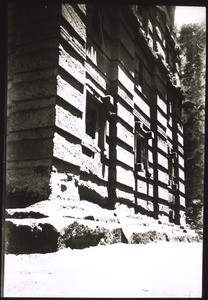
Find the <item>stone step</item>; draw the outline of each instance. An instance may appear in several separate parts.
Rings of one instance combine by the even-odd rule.
[[[23,253],[43,253],[54,252],[62,248],[69,247],[72,249],[80,249],[92,246],[119,243],[144,243],[162,241],[199,241],[199,236],[193,231],[188,228],[184,229],[172,224],[164,224],[152,218],[136,214],[131,209],[126,210],[126,208],[119,206],[114,210],[110,210],[104,209],[95,204],[84,201],[69,201],[56,199],[58,200],[45,200],[26,208],[16,209],[8,209],[6,212],[5,235],[5,252],[18,254]]]

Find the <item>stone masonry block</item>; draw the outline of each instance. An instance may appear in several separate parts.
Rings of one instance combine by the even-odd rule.
[[[43,79],[39,79],[34,81],[30,81],[14,83],[12,88],[9,92],[8,96],[11,100],[12,101],[17,102],[15,101],[20,101],[44,97],[54,96],[56,93],[56,81],[55,77],[51,77],[53,78],[48,78],[44,80]]]
[[[126,71],[120,66],[118,66],[118,79],[121,83],[128,91],[130,93],[133,95],[134,91],[134,83],[128,75]]]
[[[55,132],[54,138],[53,141],[54,144],[53,149],[53,156],[60,159],[64,161],[72,164],[78,166],[80,166],[81,155],[82,151],[81,146],[80,144],[75,144],[68,141],[63,137],[57,133]]]
[[[19,59],[25,59],[23,58],[27,55],[36,55],[42,54],[40,53],[44,51],[43,56],[45,52],[49,51],[49,53],[51,53],[52,58],[53,56],[53,52],[57,54],[57,51],[54,50],[57,49],[59,38],[55,36],[48,39],[43,39],[35,43],[31,40],[31,42],[26,44],[24,43],[18,45],[18,53]],[[31,36],[30,37],[31,39]]]
[[[134,99],[133,99],[135,104],[137,105],[139,109],[141,109],[143,113],[146,113],[144,114],[148,117],[150,117],[150,106],[136,93],[134,93]]]
[[[82,20],[81,19],[70,4],[64,3],[66,4],[62,4],[62,12],[61,10],[62,15],[73,29],[77,32],[80,37],[81,39],[82,37],[83,41],[86,41],[86,27]]]
[[[51,200],[59,198],[69,200],[80,200],[80,198],[78,190],[78,182],[75,176],[67,176],[67,174],[66,173],[52,172],[51,174],[50,183],[51,193],[50,198]]]
[[[45,107],[47,108],[43,108],[34,110],[30,109],[16,112],[15,113],[10,115],[8,119],[8,129],[11,130],[31,129],[44,127],[49,126],[53,126],[55,122],[55,109],[52,107]]]
[[[130,54],[133,58],[135,53],[134,39],[133,41],[133,39],[124,27],[123,24],[120,23],[119,33],[119,37],[122,43],[126,49]],[[128,48],[127,46],[128,44]]]
[[[50,178],[50,165],[46,166],[42,165],[40,160],[38,166],[38,161],[36,161],[37,166],[32,166],[24,161],[20,164],[23,166],[11,166],[11,163],[9,164],[10,168],[7,168],[6,177],[7,184],[6,188],[7,192],[6,201],[5,203],[7,207],[25,207],[31,204],[48,198],[50,194],[49,180]]]
[[[72,114],[67,110],[57,105],[56,104],[55,110],[56,108],[56,112],[55,125],[67,132],[73,135],[81,140],[82,136],[83,128],[83,122],[81,118],[77,117]]]
[[[84,84],[85,80],[85,70],[83,65],[81,62],[66,51],[65,50],[62,45],[59,45],[59,65],[77,80],[81,83]]]
[[[117,137],[121,139],[124,142],[133,148],[134,146],[134,136],[132,132],[131,132],[118,121],[117,124]]]
[[[134,180],[133,171],[124,169],[123,167],[119,166],[117,166],[117,182],[118,182],[125,185],[129,187],[132,187],[133,189],[135,182],[134,184]]]
[[[121,85],[118,85],[116,88],[118,96],[122,98],[130,107],[132,107],[133,110],[133,102],[132,100],[125,90]]]
[[[116,147],[117,155],[117,159],[123,163],[124,163],[129,166],[133,168],[134,166],[134,154],[132,153],[120,146],[118,146]]]
[[[58,75],[57,78],[57,95],[76,108],[82,112],[83,112],[84,108],[84,96],[76,89],[66,81]]]
[[[18,102],[12,103],[11,111],[14,115],[16,112],[20,113],[24,113],[24,111],[30,111],[28,110],[34,111],[40,109],[38,110],[47,109],[51,109],[52,107],[53,111],[55,106],[56,101],[56,97],[54,96],[55,97],[33,99],[31,100],[20,102],[22,101]]]
[[[15,72],[19,72],[35,70],[45,68],[51,68],[55,66],[58,62],[58,52],[57,45],[55,49],[55,47],[51,49],[39,49],[35,51],[34,50],[28,53],[21,55],[16,55],[15,57],[14,66],[14,70]]]
[[[61,31],[60,32],[61,36],[81,57],[85,59],[86,57],[86,53],[85,48],[80,41],[68,32],[67,28],[62,25],[60,27]]]
[[[128,124],[132,127],[134,127],[134,115],[128,110],[120,103],[118,103],[117,106],[117,114],[120,118],[126,122],[128,122]]]
[[[7,159],[10,160],[19,160],[36,159],[52,157],[53,146],[52,139],[53,138],[42,138],[44,139],[39,139],[21,140],[10,142],[7,143]]]
[[[54,128],[52,127],[50,128],[40,128],[33,130],[32,129],[30,130],[14,131],[9,133],[7,140],[7,142],[14,141],[22,140],[26,140],[42,138],[53,138],[54,130]]]

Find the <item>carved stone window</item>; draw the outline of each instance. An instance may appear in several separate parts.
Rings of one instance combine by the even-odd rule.
[[[178,188],[178,186],[176,182],[175,169],[175,164],[178,156],[177,152],[174,152],[172,148],[169,145],[168,147],[168,172],[169,174],[168,187],[173,190],[177,190]]]
[[[96,101],[93,96],[91,96],[88,92],[87,94],[86,102],[85,119],[85,133],[86,133],[82,140],[82,149],[84,154],[86,155],[94,158],[94,154],[100,152],[99,145],[98,146],[99,136],[99,130],[100,124],[99,120],[100,110],[101,104]]]
[[[108,107],[107,102],[109,97],[104,98],[99,100],[92,95],[87,91],[86,105],[85,118],[85,136],[82,140],[82,145],[83,153],[93,158],[95,153],[100,153],[102,157],[105,153],[106,149],[106,131],[108,115]]]
[[[138,172],[143,171],[146,169],[147,169],[148,158],[147,141],[144,137],[138,134],[136,136],[135,154],[135,159],[136,169]]]
[[[95,139],[97,134],[98,124],[99,112],[98,107],[94,105],[94,107],[90,101],[87,101],[86,112],[86,133],[93,139]]]
[[[154,137],[153,132],[148,130],[148,128],[143,128],[145,127],[143,123],[139,121],[136,121],[135,124],[135,171],[137,172],[141,172],[145,171],[146,172],[146,176],[151,176],[149,167],[148,148],[148,140],[153,138]]]

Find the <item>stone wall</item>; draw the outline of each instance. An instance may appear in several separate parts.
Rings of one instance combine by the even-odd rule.
[[[174,41],[169,29],[173,13],[161,7],[141,7],[137,5],[102,5],[66,4],[43,6],[45,5],[24,6],[24,10],[11,4],[10,16],[9,53],[8,113],[8,162],[7,166],[8,188],[15,196],[17,187],[24,192],[35,195],[37,202],[39,198],[85,200],[97,203],[102,206],[113,209],[118,201],[134,208],[136,212],[140,212],[157,218],[161,217],[176,223],[184,222],[185,198],[184,156],[183,149],[183,131],[180,119],[180,103],[183,95],[180,89],[178,64],[179,60]]]
[[[58,25],[59,5],[54,4],[49,6],[38,4],[16,4],[12,3],[8,5],[8,80],[7,125],[7,164],[6,168],[7,178],[7,205],[21,207],[43,199],[47,199],[50,193],[49,180],[52,165],[53,151],[53,143],[55,112],[56,86],[56,82],[58,55],[58,49],[59,29]]]

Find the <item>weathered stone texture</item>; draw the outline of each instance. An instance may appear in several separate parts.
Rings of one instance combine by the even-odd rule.
[[[158,189],[158,193],[159,197],[168,201],[169,197],[169,193],[167,189],[163,187],[159,186]]]
[[[164,64],[164,59],[156,51],[162,52],[160,35],[164,33],[163,39],[171,38],[171,34],[166,26],[167,20],[163,17],[159,25],[151,14],[152,8],[145,7],[143,18],[147,18],[148,33],[144,22],[140,23],[129,6],[112,7],[107,5],[97,7],[85,5],[63,3],[58,5],[37,5],[33,13],[30,7],[23,12],[18,8],[15,12],[17,29],[13,23],[9,30],[8,119],[8,161],[17,160],[17,164],[23,162],[36,161],[37,165],[44,168],[43,160],[48,158],[47,172],[43,173],[43,179],[38,186],[37,182],[41,173],[36,172],[35,166],[30,166],[30,174],[26,180],[26,163],[18,173],[22,177],[18,182],[14,179],[15,165],[10,165],[8,186],[20,184],[22,191],[30,192],[34,189],[35,194],[46,195],[54,202],[56,198],[77,201],[82,199],[97,203],[103,207],[114,208],[118,200],[146,214],[155,212],[155,219],[161,214],[168,218],[170,209],[177,215],[173,221],[179,222],[182,207],[179,197],[185,198],[184,181],[183,134],[176,117],[177,104],[182,96],[172,83],[169,74],[177,64],[170,66]],[[77,241],[67,234],[68,243],[76,248],[79,243],[86,243],[86,238],[82,234],[82,228],[78,224],[75,230]],[[95,245],[102,239],[99,232],[83,227],[89,234],[90,245]],[[168,157],[168,146],[179,154],[172,166]],[[166,39],[169,56],[174,55],[174,41]],[[176,172],[174,191],[169,184],[172,179],[173,167]],[[155,233],[151,232],[144,239],[155,239]],[[138,235],[135,239],[140,243],[144,237]],[[43,182],[50,192],[43,192]],[[122,234],[117,232],[119,241]],[[154,7],[155,13],[158,8]]]
[[[152,197],[153,197],[153,186],[151,184],[144,181],[140,179],[141,180],[137,180],[137,191],[140,193],[148,195]]]
[[[125,164],[133,169],[134,165],[134,154],[131,152],[125,149],[121,146],[117,146],[116,153],[117,151],[117,159],[121,162]]]
[[[118,24],[120,25],[119,32],[119,38],[121,42],[126,49],[131,55],[133,58],[134,56],[135,47],[134,43],[133,38],[126,29],[123,25],[122,23]]]
[[[67,199],[79,201],[80,198],[78,190],[78,177],[74,176],[73,174],[67,173],[61,173],[56,170],[51,173],[50,181],[50,185],[51,191],[50,198],[51,200],[58,199]]]
[[[57,95],[61,97],[68,103],[72,105],[76,108],[82,112],[84,109],[84,103],[83,94],[81,93],[70,84],[62,78],[61,77],[59,74],[57,77]]]
[[[50,167],[51,161],[38,161],[33,160],[29,162],[20,160],[21,164],[11,163],[12,162],[7,163],[6,178],[6,196],[7,194],[6,203],[6,207],[26,207],[31,204],[41,200],[49,197],[51,191],[49,185],[49,178],[51,170]]]
[[[134,136],[132,132],[131,132],[124,126],[118,121],[117,124],[117,137],[127,144],[133,148],[134,146]]]
[[[120,44],[117,50],[118,52],[118,54],[117,54],[120,61],[122,67],[125,67],[125,72],[128,72],[128,75],[126,76],[134,76],[135,74],[135,69],[134,65],[135,63],[134,59],[126,48],[121,44]],[[115,55],[115,53],[112,53],[112,57],[116,56]],[[131,89],[131,94],[133,91],[133,89]],[[131,83],[130,86],[132,87]],[[133,78],[131,77],[130,77],[131,79]],[[129,83],[129,80],[128,81]],[[126,87],[126,84],[125,85]]]
[[[49,197],[50,193],[49,182],[53,150],[53,141],[55,116],[54,97],[56,94],[56,80],[58,57],[58,34],[57,17],[60,12],[60,5],[52,4],[46,7],[39,4],[34,5],[20,4],[17,5],[13,3],[8,6],[9,21],[8,26],[10,34],[9,41],[9,47],[8,68],[11,80],[8,89],[8,109],[7,130],[8,134],[7,145],[7,206],[16,207],[22,207]]]
[[[168,169],[168,158],[167,160],[166,156],[163,155],[159,153],[157,154],[158,158],[158,164],[159,164],[165,168]]]
[[[54,227],[50,224],[38,224],[38,226],[17,225],[11,221],[7,221],[5,227],[6,225],[6,244],[5,248],[6,253],[16,253],[20,254],[31,253],[43,253],[54,252],[58,249],[57,245],[58,233]]]
[[[55,85],[56,87],[55,75],[54,77],[45,79],[41,79],[23,82],[14,83],[13,86],[13,90],[9,93],[8,98],[9,96],[12,102],[20,101],[38,98],[43,97],[47,97],[54,96],[55,94]]]
[[[151,241],[168,241],[168,237],[167,234],[163,233],[159,233],[155,231],[147,231],[149,232],[141,233],[133,233],[130,243],[133,244],[145,244],[150,242]]]
[[[61,31],[60,32],[62,38],[71,46],[72,46],[75,51],[77,51],[82,58],[85,58],[86,56],[85,49],[83,45],[73,36],[68,32],[67,28],[65,28],[62,24],[60,27]]]
[[[120,166],[117,166],[117,182],[121,183],[127,186],[132,187],[134,186],[134,178],[132,170],[129,170],[124,168]]]
[[[120,103],[118,103],[117,106],[117,114],[122,120],[126,122],[132,127],[134,127],[134,117],[132,113],[132,112],[127,109]]]
[[[150,117],[150,108],[148,104],[136,93],[134,93],[134,99],[133,97],[134,102],[141,111],[145,114],[146,114],[147,117]]]
[[[43,67],[43,61],[44,63],[44,67],[47,68],[51,68],[55,67],[55,62],[57,61],[58,57],[58,52],[56,48],[57,46],[54,42],[54,48],[50,49],[51,48],[45,49],[39,49],[35,51],[34,50],[29,52],[30,53],[25,53],[22,55],[17,55],[15,56],[14,67],[14,71],[17,72],[25,72],[42,69]]]
[[[71,5],[66,3],[67,4],[62,4],[62,15],[73,29],[78,33],[79,37],[83,39],[83,41],[86,41],[86,34],[85,25],[81,19],[75,11]]]
[[[49,127],[54,125],[55,117],[55,108],[53,107],[47,107],[43,108],[19,110],[11,114],[10,115],[8,119],[8,129],[11,130],[22,130],[31,129],[31,131],[37,128]]]
[[[91,175],[94,175],[101,179],[108,180],[108,166],[104,167],[101,162],[97,161],[93,158],[86,156],[83,155],[81,159],[81,166],[80,171],[87,173]]]
[[[89,199],[90,201],[90,194],[92,197],[92,201],[94,197],[94,200],[96,204],[96,196],[100,195],[100,200],[102,197],[103,202],[105,202],[108,196],[107,187],[103,185],[97,183],[90,180],[85,181],[81,179],[79,182],[79,186],[80,190],[82,187],[86,192],[86,199]],[[84,197],[85,197],[85,194],[83,194],[82,197]],[[99,204],[99,200],[98,198],[98,202]],[[88,192],[88,196],[87,194]]]
[[[63,230],[59,239],[58,240],[59,249],[60,248],[70,247],[72,249],[81,249],[92,246],[97,246],[98,244],[102,245],[109,244],[113,244],[118,242],[122,242],[124,238],[123,237],[122,229],[120,228],[110,230],[106,228],[98,226],[94,229],[87,226],[87,225],[80,224],[76,221],[73,223],[68,227],[64,229]]]
[[[48,127],[50,128],[37,128],[34,130],[29,131],[27,130],[15,131],[11,131],[7,139],[7,143],[16,141],[21,140],[39,139],[40,137],[43,138],[52,138],[54,133],[54,131],[53,127]]]
[[[98,70],[93,67],[87,62],[85,62],[85,66],[88,76],[89,74],[91,78],[96,82],[105,90],[106,90],[107,82],[106,80],[99,71],[100,70]]]
[[[127,90],[120,85],[119,84],[116,88],[116,92],[120,98],[121,97],[133,110],[133,105],[134,107],[132,99],[129,95]]]
[[[118,66],[118,75],[117,73],[118,79],[121,83],[128,91],[129,93],[133,94],[134,92],[134,84],[132,79],[129,75],[129,73],[127,76],[127,72],[120,66]]]
[[[56,116],[55,119],[55,125],[70,134],[73,135],[81,140],[82,136],[83,128],[83,123],[82,119],[74,115],[67,110],[57,105],[56,104],[55,111]]]
[[[167,173],[160,170],[158,170],[158,180],[166,184],[168,184],[169,177]]]
[[[33,139],[9,142],[8,141],[7,148],[7,159],[10,160],[21,160],[38,159],[47,158],[52,155],[52,146],[53,146],[51,137],[47,139],[45,138],[43,139]]]
[[[60,66],[65,70],[72,76],[77,80],[83,84],[84,84],[85,80],[85,70],[82,62],[81,62],[71,54],[70,54],[64,49],[62,45],[59,45],[59,66]]]
[[[9,253],[38,253],[53,252],[59,249],[69,247],[72,249],[81,249],[92,246],[119,243],[144,243],[162,241],[177,241],[184,242],[199,241],[199,236],[187,227],[186,228],[165,222],[165,218],[160,218],[159,222],[149,217],[134,213],[132,208],[128,208],[123,205],[117,204],[115,210],[108,210],[90,202],[86,201],[77,201],[58,199],[43,201],[22,209],[8,209],[6,215],[6,238],[5,250]],[[62,179],[67,179],[63,173]]]
[[[81,152],[82,154],[81,145],[79,144],[75,144],[66,140],[66,139],[57,133],[55,133],[53,141],[53,157],[55,157],[60,159],[64,161],[72,164],[78,166],[80,166]]]
[[[132,205],[134,203],[135,199],[134,195],[133,194],[131,189],[131,191],[127,191],[125,188],[125,190],[118,187],[116,189],[116,195],[119,201],[124,200],[126,200],[129,205],[129,201]]]

